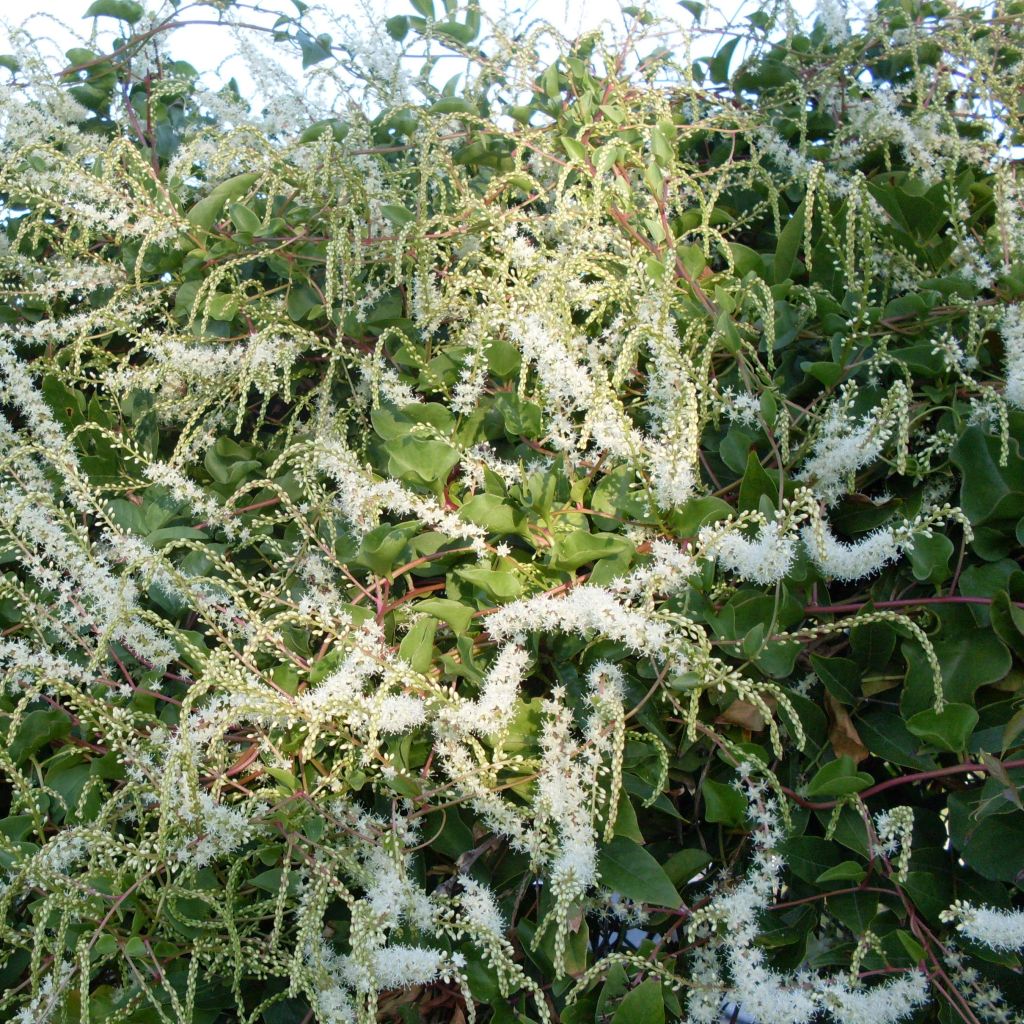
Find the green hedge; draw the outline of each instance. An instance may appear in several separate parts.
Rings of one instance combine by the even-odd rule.
[[[1024,1009],[1024,706],[1024,454],[1023,6],[885,0],[853,22],[830,0],[809,20],[772,3],[715,33],[700,3],[683,2],[676,28],[627,7],[623,30],[566,39],[542,23],[490,24],[476,8],[424,0],[359,35],[298,3],[270,19],[236,0],[165,4],[99,0],[88,10],[90,38],[57,66],[28,32],[0,62],[0,1015],[18,1022],[614,1022],[713,1021],[736,1006],[760,1024],[1014,1021]],[[210,87],[178,50],[173,30],[193,24],[248,58],[261,93]],[[265,63],[275,51],[302,62],[305,81]]]

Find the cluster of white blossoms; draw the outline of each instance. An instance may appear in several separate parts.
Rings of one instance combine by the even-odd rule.
[[[848,543],[838,539],[824,523],[818,529],[817,524],[802,527],[802,535],[805,546],[814,562],[827,577],[842,581],[853,581],[873,575],[889,564],[897,561],[901,558],[905,544],[898,539],[896,530],[891,527],[883,527],[873,531],[855,543]]]
[[[51,300],[70,296],[87,294],[99,289],[112,289],[124,283],[127,277],[124,268],[100,260],[58,259],[44,269],[34,265],[31,261],[23,258],[18,261],[27,269],[23,276],[23,285],[26,291],[40,297]]]
[[[914,819],[913,807],[900,806],[877,813],[874,820],[878,853],[896,861],[895,877],[900,884],[905,883],[909,868],[912,846]]]
[[[749,538],[737,528],[738,524],[730,523],[727,527],[713,526],[702,527],[699,536],[700,548],[705,557],[715,559],[725,569],[741,578],[767,586],[785,578],[792,569],[797,553],[797,539],[790,528],[785,513],[780,513],[779,518],[762,523],[756,537]]]
[[[956,923],[956,929],[971,941],[998,951],[1012,951],[1024,949],[1024,911],[983,906],[979,906],[969,901],[958,900],[940,915],[944,921]]]
[[[310,340],[299,332],[289,336],[274,329],[254,333],[243,342],[197,342],[165,333],[141,332],[136,337],[136,348],[149,358],[137,365],[119,367],[107,375],[107,382],[115,392],[127,396],[138,388],[154,394],[156,412],[164,422],[187,422],[233,401],[243,410],[252,385],[266,398],[277,395],[288,396],[290,392],[290,371],[299,353],[308,347]]]
[[[755,393],[747,391],[737,391],[729,386],[722,390],[719,401],[723,413],[735,422],[747,427],[755,427],[759,424],[761,413],[760,397]]]
[[[419,494],[394,479],[376,477],[369,467],[362,465],[337,433],[320,436],[315,443],[316,468],[331,479],[336,489],[334,504],[356,534],[362,536],[380,524],[383,513],[388,512],[415,517],[428,526],[452,539],[463,540],[481,557],[487,552],[487,530],[460,517],[436,499]]]
[[[529,664],[529,655],[525,648],[513,642],[504,645],[499,651],[485,675],[478,695],[475,699],[452,702],[438,711],[438,727],[440,732],[461,736],[500,736],[506,731],[515,712],[516,701]]]
[[[78,460],[73,448],[35,382],[26,362],[19,357],[6,331],[0,331],[0,401],[13,407],[24,419],[26,427],[40,454],[52,461],[58,460],[66,475],[68,496],[80,510],[89,506],[88,493],[77,474]],[[2,441],[5,452],[16,447],[25,448],[24,435],[18,436],[4,416],[0,420],[3,427]]]
[[[115,573],[110,562],[89,540],[82,529],[67,517],[41,503],[39,495],[24,493],[12,484],[0,490],[0,530],[19,545],[23,564],[43,594],[52,595],[47,603],[49,615],[64,626],[62,643],[71,648],[79,647],[83,631],[120,644],[162,671],[177,653],[173,644],[143,617],[139,604],[139,587],[129,574]]]
[[[460,977],[465,964],[465,958],[459,953],[447,953],[441,950],[395,943],[370,949],[357,960],[353,956],[337,954],[321,938],[316,947],[311,947],[307,962],[322,979],[322,987],[313,995],[319,1020],[326,1024],[372,1024],[376,1019],[376,995],[383,991],[404,989]],[[469,998],[467,1005],[472,1008],[474,1003]],[[368,1004],[367,995],[373,1000]]]
[[[391,940],[396,930],[416,933],[427,939],[433,936],[440,905],[429,899],[410,876],[411,858],[403,846],[416,835],[407,829],[401,814],[396,815],[395,827],[388,832],[385,820],[356,812],[352,823],[399,845],[390,851],[377,848],[357,858],[346,857],[347,867],[355,874],[365,895],[356,899],[346,891],[352,921],[348,953],[338,953],[324,939],[318,921],[330,883],[326,876],[307,877],[303,901],[307,904],[308,938],[302,959],[311,970],[312,984],[299,971],[293,978],[293,988],[302,984],[326,1024],[370,1024],[377,1019],[378,993],[455,979],[465,988],[465,958],[458,952],[451,953],[429,946]]]
[[[488,617],[488,632],[496,638],[502,639],[553,629],[584,636],[594,632],[623,644],[633,651],[660,659],[673,650],[675,638],[667,622],[641,610],[632,607],[612,594],[607,588],[582,584],[563,596],[541,595],[505,604]]]
[[[840,45],[850,37],[850,29],[846,7],[837,0],[819,0],[816,6],[816,14],[825,31],[826,37],[831,45]]]
[[[1019,1024],[1020,1017],[1010,1005],[1001,989],[979,971],[961,950],[948,941],[943,957],[946,971],[957,992],[970,1008],[977,1020],[983,1024]]]
[[[72,139],[78,131],[78,124],[88,116],[88,111],[65,89],[55,88],[51,77],[36,56],[24,49],[21,55],[23,64],[32,74],[37,90],[34,102],[26,96],[25,91],[5,83],[0,88],[0,133],[11,150],[39,144],[41,140],[59,138]],[[28,43],[27,36],[15,32],[10,39],[15,43]]]
[[[653,606],[655,595],[671,596],[684,590],[692,576],[699,571],[699,566],[688,545],[684,548],[672,542],[655,538],[650,543],[651,561],[637,566],[626,575],[618,577],[609,584],[607,589],[614,594],[635,601],[641,597],[645,606]]]
[[[816,496],[828,505],[834,505],[841,496],[851,490],[851,483],[856,472],[870,465],[880,457],[894,431],[902,435],[906,429],[908,394],[903,382],[895,382],[881,406],[860,417],[850,415],[849,405],[856,392],[848,388],[842,397],[831,403],[823,415],[817,429],[812,454],[805,461],[796,478],[810,486]]]
[[[42,980],[38,990],[33,996],[29,1004],[18,1011],[12,1019],[15,1024],[47,1024],[59,1008],[65,997],[73,975],[73,966],[69,961],[61,960]]]
[[[0,923],[29,908],[9,934],[33,944],[21,1024],[48,1019],[78,970],[83,992],[125,952],[64,964],[70,921],[119,928],[132,893],[157,933],[166,896],[216,872],[224,892],[204,891],[228,928],[179,948],[211,971],[278,968],[326,1024],[375,1024],[381,992],[455,982],[473,1013],[461,943],[496,972],[502,996],[526,990],[544,1022],[552,1010],[509,935],[535,922],[534,948],[553,935],[555,974],[563,974],[576,921],[644,923],[645,905],[608,890],[600,856],[633,792],[636,747],[655,747],[658,773],[645,806],[668,802],[669,750],[639,712],[733,750],[720,697],[731,691],[764,722],[754,729],[779,758],[805,738],[786,687],[712,655],[718,639],[695,617],[744,580],[769,589],[809,564],[830,581],[863,581],[906,557],[942,522],[967,520],[944,502],[945,460],[964,393],[979,421],[1005,423],[1024,403],[1024,313],[1016,303],[995,314],[961,306],[963,278],[989,289],[999,272],[994,235],[980,241],[985,204],[948,199],[945,249],[960,278],[941,317],[972,322],[965,342],[948,332],[920,346],[957,386],[940,411],[872,310],[937,269],[883,241],[889,214],[854,164],[879,147],[931,185],[960,157],[979,168],[983,156],[918,89],[822,86],[797,131],[725,109],[727,142],[752,146],[752,159],[687,162],[688,132],[719,133],[712,91],[691,89],[694,116],[680,123],[670,93],[609,89],[600,113],[577,138],[527,124],[520,135],[416,105],[398,47],[378,17],[368,32],[336,31],[343,71],[318,64],[302,90],[246,38],[238,46],[268,94],[259,114],[221,93],[166,80],[156,98],[199,113],[169,161],[162,137],[148,154],[117,132],[138,111],[114,98],[114,142],[75,127],[90,114],[44,75],[37,95],[0,85],[4,203],[20,211],[0,234],[0,285],[16,325],[0,326],[0,532],[14,568],[0,582],[22,619],[0,637],[0,675],[12,748],[26,712],[74,723],[69,741],[16,764],[18,810],[39,842],[0,848],[14,866],[0,885]],[[765,915],[784,896],[784,804],[752,765],[739,766],[752,831],[722,829],[724,870],[689,917],[689,1022],[717,1024],[724,1003],[741,1007],[761,1024],[899,1024],[928,1001],[928,978],[918,968],[860,971],[876,936],[857,936],[847,975],[776,970],[763,944]],[[827,518],[844,497],[882,473],[891,461],[922,511],[843,541]],[[802,185],[803,248],[788,284],[767,285],[782,260],[744,274],[730,230],[786,233],[783,211]],[[452,462],[431,487],[400,471],[379,426],[392,406],[424,415],[402,438],[444,443]],[[779,500],[682,533],[696,497],[721,511],[752,448],[753,432]],[[943,915],[966,939],[1002,953],[1024,948],[1024,912],[957,902]],[[914,811],[902,806],[866,819],[876,869],[902,884],[909,868]],[[819,348],[848,382],[867,380],[880,395],[872,409],[853,382],[802,409],[780,383]],[[633,561],[589,559],[564,574],[559,529],[570,522],[611,530]],[[536,922],[477,858],[505,846],[548,914]],[[1005,179],[996,190],[1004,271],[1024,249],[1018,191]],[[269,451],[243,460],[235,493],[213,470],[216,440],[243,434]],[[819,0],[818,21],[840,64],[854,48],[843,0]],[[472,601],[459,581],[481,571],[512,578],[517,601]],[[483,190],[463,149],[470,134],[515,147],[488,168]],[[516,528],[487,530],[462,505],[482,495],[504,504]],[[1003,348],[1006,386],[974,380],[996,326]],[[564,633],[579,678],[551,683],[548,640]],[[966,968],[951,973],[993,1023],[999,998]],[[719,199],[765,185],[763,199],[726,225]],[[264,888],[273,862],[281,887],[248,916],[231,899]],[[661,945],[631,966],[679,985]],[[577,72],[575,57],[544,73],[549,105]],[[79,795],[63,796],[63,761],[92,767]],[[400,554],[364,575],[376,528]],[[135,75],[163,75],[153,41],[133,56]],[[807,123],[836,109],[830,156]],[[534,37],[512,50],[513,80],[536,92],[535,70],[515,66]],[[680,129],[651,173],[655,124]],[[295,136],[319,117],[337,122],[312,145]],[[461,22],[427,20],[427,51]],[[91,883],[110,877],[124,894],[111,909]],[[71,820],[99,795],[104,803],[90,831]],[[70,396],[66,431],[43,374]],[[139,406],[153,411],[156,429],[131,436]],[[916,57],[923,27],[912,25],[897,44]],[[823,249],[842,287],[811,272]],[[574,154],[609,130],[591,165]],[[432,846],[449,877],[435,886],[438,864],[415,859]],[[783,633],[788,644],[833,626]],[[559,137],[568,160],[542,149]],[[531,502],[537,480],[555,497]],[[401,637],[427,638],[407,656]]]
[[[55,692],[51,681],[60,681],[76,687],[86,685],[91,681],[91,675],[86,669],[58,651],[53,651],[40,645],[29,644],[24,638],[10,637],[0,637],[0,670],[3,674],[4,689],[11,693],[22,693],[37,685],[41,692],[49,695]]]
[[[1007,306],[1000,323],[1000,332],[1004,347],[1005,357],[1005,375],[1006,381],[1004,395],[1006,402],[1019,409],[1024,409],[1024,314],[1021,304]]]
[[[564,339],[535,312],[528,312],[520,320],[509,325],[510,336],[522,351],[524,362],[535,367],[550,417],[552,440],[556,449],[572,454],[585,446],[585,438],[590,435],[598,447],[620,460],[633,460],[644,448],[642,435],[630,422],[601,368],[585,365],[582,352],[583,338]],[[583,425],[577,426],[566,416],[566,412],[582,413]]]
[[[321,732],[342,723],[350,733],[366,739],[375,748],[377,734],[404,734],[423,724],[427,717],[426,705],[421,697],[403,691],[420,683],[418,675],[405,663],[391,653],[382,629],[375,621],[368,621],[354,632],[345,656],[336,669],[314,686],[304,691],[297,699],[297,708],[305,724],[306,736],[304,748],[311,756]],[[368,690],[371,679],[375,684]]]
[[[874,529],[856,541],[848,542],[836,537],[811,491],[801,490],[791,500],[787,499],[772,520],[759,512],[749,511],[703,527],[699,530],[696,556],[715,560],[724,569],[742,579],[770,586],[786,578],[802,549],[824,577],[841,581],[855,581],[875,575],[888,565],[900,561],[914,546],[915,542],[932,537],[934,526],[952,520],[961,525],[970,539],[972,534],[970,525],[961,510],[947,504],[928,507],[913,518]],[[758,525],[758,532],[751,537],[747,531],[753,523]]]
[[[738,766],[740,788],[748,798],[748,813],[753,824],[753,852],[746,876],[734,885],[727,881],[691,916],[688,926],[690,938],[699,942],[690,962],[691,989],[687,1005],[690,1024],[714,1024],[719,1020],[723,1004],[735,1004],[760,1024],[806,1024],[826,1013],[838,1024],[898,1024],[928,1000],[928,982],[924,974],[913,968],[881,984],[872,985],[841,975],[819,975],[805,968],[783,973],[770,967],[764,949],[757,943],[762,915],[777,897],[782,886],[785,863],[780,848],[785,837],[778,802],[765,783],[756,778],[751,765]]]
[[[234,539],[237,529],[228,510],[223,503],[198,484],[180,467],[164,461],[154,460],[146,465],[143,471],[146,479],[152,483],[165,487],[174,499],[188,506],[199,521],[219,527],[229,539]]]
[[[197,794],[198,807],[196,811],[188,810],[184,817],[190,827],[196,831],[195,839],[183,841],[171,855],[179,862],[187,862],[196,867],[203,867],[214,859],[228,855],[242,846],[251,838],[254,832],[251,818],[237,807],[217,801],[209,792],[202,791]]]
[[[906,114],[899,108],[907,98],[896,88],[888,90],[874,89],[848,104],[848,132],[857,140],[854,144],[861,153],[866,145],[876,146],[879,142],[896,144],[901,148],[906,159],[926,183],[931,184],[939,180],[950,137],[937,113],[927,110],[918,111],[911,115]]]

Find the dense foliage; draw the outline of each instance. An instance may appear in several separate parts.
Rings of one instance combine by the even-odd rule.
[[[26,32],[0,60],[0,573],[0,1019],[24,1022],[324,1022],[421,1021],[710,1022],[737,1007],[761,1024],[1017,1021],[1024,1004],[1024,706],[1024,454],[1024,194],[1014,147],[1024,145],[1024,3],[963,9],[937,0],[884,0],[853,22],[830,0],[805,24],[785,6],[764,6],[724,34],[701,29],[702,6],[688,0],[676,29],[628,8],[624,33],[565,40],[546,25],[483,25],[478,11],[422,0],[384,25],[326,25],[297,2],[274,22],[244,2],[99,0],[89,9],[91,38],[56,68]],[[173,29],[197,23],[243,53],[262,93],[210,87],[175,49]],[[306,82],[266,61],[275,49],[301,54]]]

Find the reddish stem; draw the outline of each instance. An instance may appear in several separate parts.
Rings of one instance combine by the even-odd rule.
[[[907,784],[960,774],[967,774],[977,772],[991,773],[994,769],[980,763],[968,762],[932,770],[912,773],[886,780],[860,792],[861,799],[865,799],[892,788]],[[783,785],[783,792],[801,806],[813,810],[832,810],[839,801],[815,802],[809,801]],[[1001,762],[1002,768],[1008,770],[1024,767],[1024,759]]]
[[[872,608],[885,609],[934,605],[967,604],[988,606],[992,604],[993,598],[967,596],[939,596],[941,597],[905,599],[886,601],[828,605],[811,605],[804,608],[805,614],[850,614],[859,612],[870,604]],[[1024,602],[1018,601],[1009,602],[1019,608],[1024,608]]]

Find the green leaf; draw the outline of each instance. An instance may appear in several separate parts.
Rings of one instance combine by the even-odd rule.
[[[1004,644],[989,630],[980,630],[970,637],[948,636],[933,641],[933,647],[941,669],[944,694],[948,700],[955,703],[968,704],[974,701],[975,692],[981,687],[1003,680],[1012,668],[1012,657]],[[920,646],[906,641],[902,646],[908,665],[905,684],[901,698],[901,712],[905,718],[932,706],[934,702],[934,687],[931,669]]]
[[[894,652],[897,638],[892,624],[887,622],[876,622],[860,625],[854,625],[850,632],[850,646],[856,662],[866,670],[880,671],[887,666]],[[865,611],[871,611],[869,606]]]
[[[854,705],[862,696],[860,683],[862,672],[857,663],[851,660],[837,657],[827,658],[812,654],[810,659],[813,670],[832,696],[845,705]]]
[[[666,1017],[661,981],[656,978],[649,978],[627,993],[612,1016],[612,1024],[664,1024]]]
[[[816,877],[815,884],[840,881],[853,881],[858,883],[864,879],[866,875],[865,867],[856,861],[847,860],[828,869]]]
[[[827,909],[857,936],[863,935],[870,927],[878,912],[878,898],[874,893],[852,892],[827,897]]]
[[[320,139],[325,133],[329,133],[335,141],[342,141],[347,134],[348,126],[334,117],[315,122],[303,131],[299,138],[300,143],[308,143]]]
[[[0,54],[0,67],[5,68],[15,74],[21,68],[21,64],[14,55],[8,54]]]
[[[388,442],[386,447],[389,457],[388,470],[390,474],[410,483],[433,484],[444,482],[460,458],[458,450],[441,441],[427,439],[407,434]]]
[[[208,196],[198,202],[189,210],[187,217],[190,222],[198,227],[209,230],[220,215],[228,201],[235,199],[246,193],[259,178],[259,173],[246,172],[235,176],[217,185]]]
[[[806,882],[813,883],[822,873],[824,869],[835,867],[842,863],[842,848],[835,842],[812,836],[791,837],[785,841],[782,848],[782,856],[790,872],[798,878]]]
[[[461,97],[447,97],[437,101],[429,107],[429,112],[433,114],[461,114],[478,115],[480,111],[468,100]]]
[[[179,526],[156,529],[146,537],[147,544],[153,548],[160,549],[177,540],[196,540],[205,541],[209,540],[208,535],[203,531],[190,527]]]
[[[419,532],[421,526],[417,523],[409,523],[397,527],[390,524],[384,524],[369,532],[362,540],[355,559],[359,563],[366,566],[379,576],[385,576],[398,566],[397,560],[412,536]]]
[[[388,33],[393,39],[400,42],[404,39],[408,32],[410,26],[408,17],[399,15],[386,19],[385,26]]]
[[[882,318],[886,320],[892,319],[917,318],[927,312],[928,306],[925,300],[920,294],[911,293],[896,297],[887,303],[882,313]]]
[[[443,598],[427,598],[417,602],[414,606],[416,610],[430,615],[447,623],[456,634],[464,633],[472,620],[474,612],[473,608],[459,601]]]
[[[901,944],[913,963],[917,964],[926,959],[926,954],[923,946],[908,932],[902,929],[897,929],[896,935]]]
[[[968,866],[986,879],[1019,883],[1024,876],[1024,813],[996,813],[977,821],[975,796],[969,792],[952,794],[949,799],[949,815],[950,837],[953,845]],[[1013,806],[1006,801],[1007,808]]]
[[[990,611],[992,627],[997,636],[1013,650],[1019,658],[1024,658],[1024,610],[1011,601],[1006,590],[1001,590],[993,597]]]
[[[133,24],[142,18],[144,11],[143,5],[132,0],[95,0],[87,10],[83,17],[109,17],[117,19]]]
[[[949,562],[954,550],[953,543],[943,534],[936,533],[929,537],[918,536],[913,539],[913,546],[909,551],[913,575],[918,580],[941,584],[950,576]]]
[[[920,742],[910,733],[901,717],[890,711],[876,709],[856,716],[855,724],[862,741],[873,755],[895,764],[918,770],[927,770],[935,767],[935,758],[930,754],[919,753]]]
[[[908,719],[906,724],[910,732],[938,748],[946,751],[959,752],[966,750],[968,741],[979,719],[978,712],[971,706],[959,703],[947,703],[940,714],[931,708],[919,712]]]
[[[698,876],[712,863],[712,859],[704,850],[696,848],[687,848],[674,853],[663,866],[664,871],[672,883],[677,889],[688,884]]]
[[[484,567],[465,567],[456,570],[456,575],[470,584],[483,590],[493,599],[500,602],[514,599],[522,593],[523,583],[514,573],[507,571],[494,570]]]
[[[596,1011],[591,1014],[587,1024],[593,1024],[593,1022],[606,1020],[614,1002],[625,994],[628,988],[629,979],[621,963],[613,963],[606,973],[605,981],[597,1001]]]
[[[553,564],[564,569],[573,570],[602,558],[631,554],[634,549],[632,543],[621,535],[609,533],[588,533],[584,530],[578,530],[559,540],[556,546]]]
[[[479,26],[469,21],[465,24],[452,20],[441,22],[434,24],[434,31],[440,35],[448,37],[463,45],[467,45],[473,42],[479,32]]]
[[[739,511],[759,510],[762,497],[768,498],[773,508],[779,497],[779,488],[777,480],[773,480],[761,464],[756,452],[752,450],[749,452],[746,465],[740,485],[737,507]]]
[[[677,907],[680,901],[679,895],[662,867],[648,851],[629,838],[617,836],[599,851],[598,864],[602,885],[632,900],[656,906]]]
[[[516,534],[521,532],[524,519],[523,514],[496,495],[484,493],[476,495],[463,504],[459,510],[460,517],[485,529],[492,533],[501,534]]]
[[[1022,733],[1024,733],[1024,707],[1021,707],[1006,723],[1001,742],[1002,750],[1004,751],[1011,747]]]
[[[673,514],[673,530],[681,537],[694,537],[699,531],[700,527],[726,518],[732,514],[734,510],[730,505],[721,499],[713,496],[692,499],[684,504],[680,510]]]
[[[302,286],[294,287],[289,291],[287,302],[287,311],[290,318],[296,322],[300,322],[308,318],[313,311],[320,308],[320,296],[311,288],[307,284]]]
[[[408,631],[399,646],[399,656],[410,664],[416,672],[425,673],[429,670],[433,660],[433,647],[436,630],[436,620],[431,616],[425,616],[417,621]]]
[[[415,220],[416,216],[413,212],[404,206],[393,204],[383,204],[380,208],[382,214],[396,227],[400,228]]]
[[[32,755],[52,741],[67,737],[71,731],[71,723],[67,713],[54,709],[33,711],[24,715],[8,748],[8,752],[14,762],[18,763]]]
[[[210,317],[215,320],[230,322],[234,318],[238,311],[240,303],[239,296],[232,294],[216,293],[210,299],[207,307]]]
[[[262,227],[262,222],[258,215],[246,206],[238,203],[233,203],[229,209],[229,216],[237,231],[258,234]]]
[[[587,164],[586,150],[582,144],[576,140],[568,136],[561,136],[560,140],[563,148],[569,157],[573,160],[582,164]]]
[[[713,58],[707,62],[712,81],[717,84],[724,84],[728,81],[729,73],[729,66],[734,52],[739,41],[739,37],[734,37],[723,44],[718,50]]]
[[[962,476],[959,504],[974,525],[1006,518],[1018,519],[1024,513],[1024,461],[1020,457],[1018,445],[1012,439],[1010,457],[1007,467],[1000,467],[1000,443],[997,437],[989,436],[978,424],[967,428],[951,451],[950,458],[960,471]]]
[[[645,841],[640,829],[635,809],[625,788],[621,788],[618,795],[615,821],[614,826],[614,835],[626,837],[640,844]]]
[[[858,771],[852,758],[845,755],[825,765],[818,771],[808,784],[805,791],[806,797],[827,796],[839,796],[860,791],[872,785],[875,781],[869,773]]]
[[[773,270],[775,283],[780,283],[790,277],[798,250],[804,239],[805,225],[805,202],[801,201],[778,237]]]
[[[704,800],[704,815],[707,821],[737,828],[745,824],[747,812],[747,800],[734,786],[718,782],[706,777],[701,787]]]
[[[817,362],[804,362],[800,364],[803,372],[817,380],[828,388],[834,387],[842,378],[846,371],[841,364],[829,361],[821,361]]]
[[[332,57],[332,37],[325,33],[314,37],[302,28],[295,34],[302,53],[302,65],[304,69],[329,59]]]

